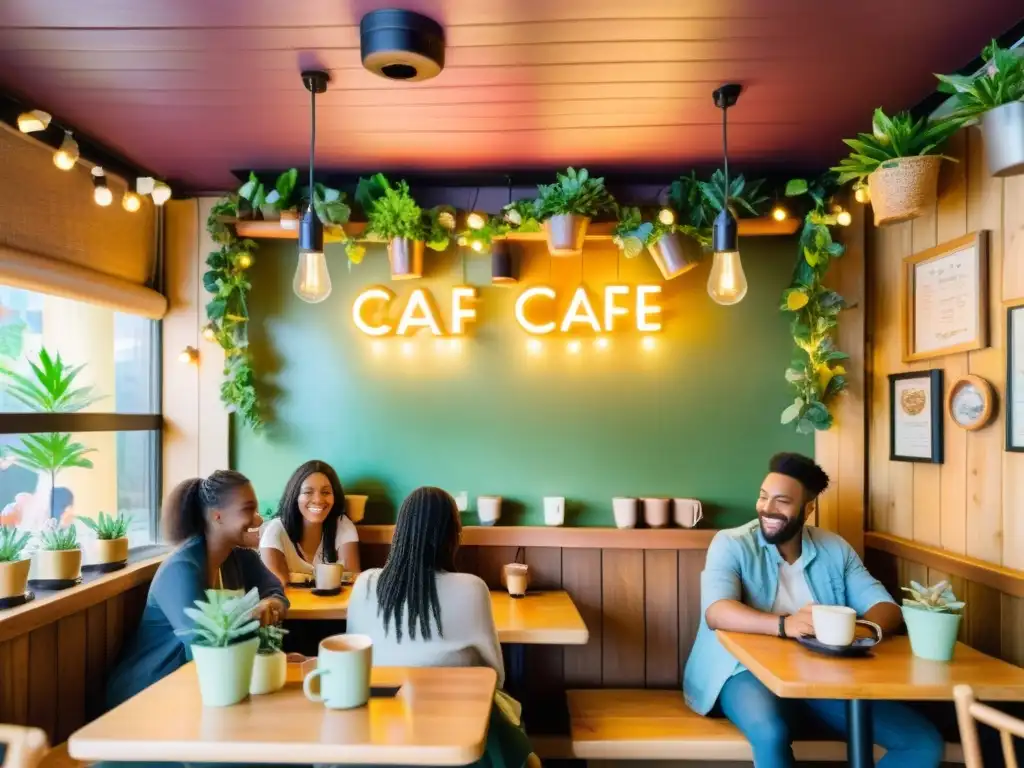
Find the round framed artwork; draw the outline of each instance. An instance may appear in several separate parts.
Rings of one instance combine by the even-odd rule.
[[[957,426],[967,430],[976,430],[985,426],[991,419],[994,413],[993,392],[991,385],[979,376],[969,375],[957,379],[951,387],[947,396],[947,410],[950,417]]]

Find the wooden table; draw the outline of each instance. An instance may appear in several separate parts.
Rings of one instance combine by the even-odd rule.
[[[69,754],[77,760],[208,762],[463,765],[476,761],[483,754],[497,674],[491,668],[373,668],[373,686],[402,686],[393,698],[373,698],[366,707],[345,711],[332,711],[303,697],[299,665],[289,665],[289,683],[279,693],[253,697],[237,706],[222,708],[202,708],[194,664],[190,663],[73,734],[68,741]]]
[[[849,659],[830,658],[807,650],[795,641],[767,636],[718,631],[717,636],[725,648],[772,692],[783,698],[820,699],[843,699],[848,701],[848,761],[855,768],[873,765],[873,741],[869,708],[871,700],[953,701],[953,687],[959,684],[971,685],[979,699],[993,701],[1024,701],[1024,669],[988,656],[961,643],[957,643],[953,661],[948,663],[923,660],[912,656],[908,637],[892,637],[879,644],[870,657]]]

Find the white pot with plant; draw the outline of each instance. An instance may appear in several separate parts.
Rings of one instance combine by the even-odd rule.
[[[283,650],[283,638],[287,631],[278,626],[263,626],[257,630],[258,648],[254,661],[249,690],[250,694],[257,695],[273,693],[284,687],[287,676],[287,658]]]
[[[889,118],[879,107],[874,114],[871,134],[860,133],[857,139],[843,140],[853,151],[834,168],[840,184],[855,180],[858,186],[863,186],[866,181],[877,226],[907,221],[923,215],[937,200],[939,171],[942,159],[955,160],[940,154],[948,138],[963,125],[963,120],[954,116],[932,120],[923,117],[916,120],[906,111]]]
[[[33,579],[38,581],[55,582],[73,582],[81,576],[82,553],[77,537],[77,530],[73,523],[63,528],[52,518],[46,522],[46,526],[39,534],[39,548],[34,556],[35,568]]]
[[[563,174],[556,174],[555,184],[538,186],[538,196],[535,202],[535,211],[537,218],[543,221],[549,252],[551,256],[576,256],[582,253],[587,229],[591,220],[602,213],[613,213],[616,208],[615,200],[605,187],[603,177],[591,178],[586,168],[577,171],[571,167]]]
[[[965,606],[965,602],[957,600],[947,580],[930,587],[925,587],[912,580],[910,586],[901,588],[911,596],[903,599],[902,612],[909,636],[913,654],[918,657],[935,661],[952,661],[961,619],[961,612]]]
[[[206,590],[207,600],[195,600],[196,608],[184,608],[185,615],[196,625],[190,630],[177,630],[178,635],[194,637],[190,648],[195,663],[203,706],[214,707],[231,706],[245,699],[249,694],[259,642],[257,635],[260,623],[252,616],[260,598],[255,588],[244,594],[230,590]]]
[[[27,590],[27,585],[31,563],[31,559],[23,554],[31,534],[23,532],[12,526],[0,526],[0,601],[7,601],[23,597]]]
[[[131,519],[131,515],[120,511],[117,515],[108,515],[100,510],[96,520],[85,517],[78,517],[79,521],[96,534],[96,538],[92,544],[93,558],[94,564],[106,566],[118,564],[123,568],[127,561],[129,544],[127,534]]]

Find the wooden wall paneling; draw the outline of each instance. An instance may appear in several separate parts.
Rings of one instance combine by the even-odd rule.
[[[562,646],[539,645],[527,645],[525,657],[527,674],[528,703],[532,714],[530,720],[532,730],[550,733],[566,732],[568,727],[568,717],[563,694],[564,688],[564,650]],[[530,588],[541,590],[556,590],[562,588],[562,549],[557,547],[526,547],[523,558],[530,569]]]
[[[110,600],[89,608],[86,613],[85,694],[85,720],[90,721],[103,713],[105,700],[105,684],[108,671],[106,626],[107,618],[107,606]]]
[[[106,665],[108,669],[114,665],[118,659],[123,642],[124,632],[124,606],[123,595],[116,595],[105,602],[105,651]]]
[[[865,368],[869,404],[868,427],[868,516],[870,529],[892,533],[892,513],[889,486],[890,467],[889,454],[888,384],[887,375],[894,342],[893,334],[898,332],[898,326],[893,316],[893,307],[897,292],[886,288],[886,279],[892,277],[892,270],[886,260],[890,257],[889,243],[893,237],[888,229],[871,227],[867,237],[868,248],[867,261],[868,284],[867,288],[869,320],[867,331],[867,341],[869,353],[869,366]]]
[[[899,603],[902,598],[899,563],[896,557],[886,552],[872,548],[867,548],[865,552],[864,563],[870,573],[879,580],[893,598]]]
[[[1003,594],[1001,598],[1001,614],[1002,618],[1001,637],[1001,657],[1019,666],[1024,666],[1024,599]]]
[[[915,463],[907,462],[889,462],[889,485],[890,507],[889,532],[907,538],[915,538],[914,521]],[[882,286],[902,286],[903,259],[912,254],[912,222],[890,225],[892,232],[890,248],[882,257],[885,273],[882,277]],[[911,369],[902,362],[901,341],[903,330],[898,292],[893,298],[893,324],[885,335],[884,342],[888,350],[887,363],[883,375]],[[885,385],[886,393],[884,409],[887,419],[889,406],[888,379]],[[886,457],[890,453],[886,447]]]
[[[644,555],[643,551],[603,550],[602,555],[603,614],[602,645],[603,687],[644,687],[646,668],[645,661],[644,588]]]
[[[646,550],[644,554],[644,596],[646,639],[646,687],[676,688],[681,678],[679,668],[679,598],[678,552],[674,550]]]
[[[477,555],[478,575],[486,582],[491,589],[502,589],[501,577],[504,565],[515,562],[519,548],[510,546],[498,546],[496,547],[479,547]]]
[[[678,610],[679,630],[678,637],[680,674],[684,670],[695,640],[701,619],[700,580],[706,557],[706,552],[681,551],[678,557],[678,578],[679,588],[678,593],[679,603]]]
[[[567,687],[599,687],[602,681],[603,634],[602,619],[603,590],[602,567],[602,551],[598,549],[563,549],[562,554],[562,586],[570,594],[588,629],[589,641],[585,646],[565,646],[564,651],[564,677]]]
[[[479,547],[475,546],[466,546],[464,545],[459,547],[456,557],[456,566],[459,571],[466,573],[477,574],[479,570],[478,563],[478,553]],[[361,554],[367,548],[364,544],[360,546]],[[364,564],[364,570],[368,567]]]
[[[965,608],[965,618],[967,625],[967,643],[978,650],[997,657],[1001,655],[1001,637],[1002,615],[1001,606],[1002,594],[991,587],[968,580],[966,584],[966,592],[962,593],[967,604]]]
[[[10,641],[0,643],[0,723],[9,723],[10,712],[14,709],[14,693],[12,661],[12,643]]]
[[[542,590],[557,590],[562,588],[562,549],[557,547],[527,547],[525,551],[525,562],[529,566],[531,587]]]
[[[57,696],[55,702],[57,713],[56,742],[63,742],[76,730],[86,723],[85,705],[86,691],[87,626],[86,611],[79,611],[60,620],[57,625],[57,654],[56,661],[57,683]]]
[[[13,639],[4,644],[9,648],[9,656],[11,664],[11,679],[8,684],[11,697],[11,708],[6,711],[4,722],[21,725],[27,725],[29,721],[29,681],[30,661],[29,638],[27,634]]]
[[[360,565],[362,570],[367,570],[373,568],[382,568],[386,562],[390,547],[390,545],[362,544],[360,547]],[[461,548],[456,557],[461,557],[462,553]],[[473,572],[471,569],[465,572]]]
[[[57,743],[57,709],[56,704],[58,695],[57,672],[57,624],[49,624],[32,631],[29,635],[29,655],[28,724],[45,730],[51,743]]]
[[[1024,298],[1024,175],[1003,180],[1002,231],[1002,299],[1006,301]],[[1002,564],[1015,568],[1024,569],[1024,514],[1024,453],[1014,452],[1004,452],[1002,456]],[[1005,322],[1005,311],[1001,311],[999,321],[1001,331]],[[992,240],[999,238],[997,232]]]

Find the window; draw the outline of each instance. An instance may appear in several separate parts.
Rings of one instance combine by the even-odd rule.
[[[78,517],[94,517],[100,512],[131,512],[130,546],[144,545],[156,541],[161,455],[159,372],[159,328],[155,321],[92,304],[0,285],[0,366],[29,377],[42,348],[68,365],[80,367],[75,379],[75,387],[91,387],[96,401],[76,413],[38,413],[15,397],[0,383],[0,522],[38,531],[52,517],[66,523]],[[78,443],[93,467],[68,467],[57,472],[55,478],[16,455],[28,442],[53,435],[66,435],[70,444]],[[83,541],[93,535],[79,528]]]

